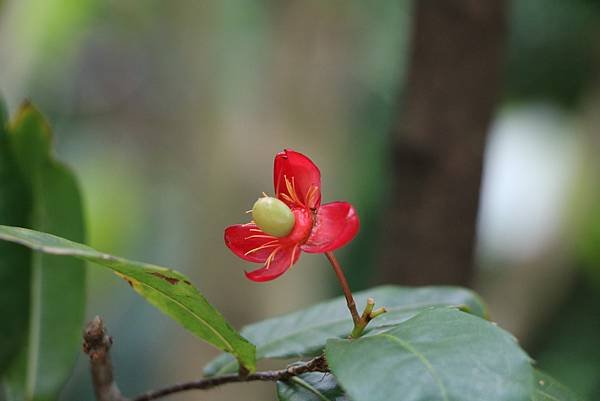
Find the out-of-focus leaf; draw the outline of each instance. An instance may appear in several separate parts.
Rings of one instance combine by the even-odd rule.
[[[136,291],[152,304],[197,336],[224,351],[234,354],[248,370],[255,371],[255,347],[232,328],[218,311],[192,286],[187,277],[173,270],[153,265],[133,261],[99,252],[87,246],[48,234],[16,227],[0,226],[0,239],[18,243],[57,259],[55,255],[69,256],[96,263],[109,268],[126,281]]]
[[[531,401],[583,401],[583,399],[568,388],[547,374],[539,370],[535,370],[535,380],[536,380],[534,393]]]
[[[79,350],[81,331],[84,322],[85,300],[85,263],[71,258],[50,258],[44,255],[32,255],[30,289],[29,329],[27,334],[23,333],[27,341],[21,352],[19,359],[6,375],[5,384],[10,398],[40,401],[55,399],[71,371]],[[23,104],[9,130],[9,140],[16,163],[31,192],[30,220],[26,225],[33,228],[46,231],[78,241],[84,241],[84,227],[81,197],[75,177],[69,170],[50,155],[51,134],[48,124],[40,113],[31,104]]]
[[[510,12],[511,26],[507,53],[505,90],[510,100],[529,101],[553,101],[563,106],[570,107],[577,106],[591,84],[595,76],[594,58],[596,42],[595,37],[596,28],[600,19],[599,8],[584,1],[573,1],[551,2],[541,0],[513,1]]]
[[[333,337],[346,337],[352,332],[353,324],[346,306],[344,297],[339,297],[333,300],[322,303],[297,312],[259,322],[242,328],[241,334],[257,345],[257,359],[313,356],[322,351],[327,340]],[[379,306],[385,306],[388,312],[373,320],[367,328],[366,335],[372,334],[406,320],[424,309],[441,306],[464,306],[478,316],[485,316],[485,308],[478,296],[469,290],[455,287],[434,287],[412,288],[392,286],[384,286],[356,293],[355,298],[358,305],[364,305],[368,297],[373,297]],[[233,372],[237,369],[236,361],[228,355],[220,355],[204,368],[205,375],[210,376]]]
[[[520,348],[512,336],[492,323],[471,315],[452,309],[438,309],[420,313],[411,319],[386,332],[354,340],[330,339],[326,346],[326,356],[329,366],[342,387],[353,401],[386,401],[391,400],[416,401],[530,401],[534,383],[533,370],[528,357]]]
[[[277,382],[277,393],[279,401],[350,401],[339,386],[334,376],[330,373],[310,372],[292,378],[286,382],[281,381]]]
[[[532,347],[538,351],[534,356],[538,367],[570,388],[585,399],[592,400],[600,400],[600,348],[598,344],[600,329],[600,320],[597,315],[600,310],[600,295],[597,283],[590,279],[588,275],[581,274],[570,290],[570,294],[559,308],[555,309],[552,320],[540,328],[533,339]]]
[[[29,316],[30,257],[31,252],[14,244],[0,243],[0,316],[2,316],[2,328],[0,332],[0,377],[18,352],[25,341]],[[27,225],[30,211],[30,195],[26,185],[20,174],[9,147],[6,129],[6,112],[0,99],[0,224],[21,225]]]

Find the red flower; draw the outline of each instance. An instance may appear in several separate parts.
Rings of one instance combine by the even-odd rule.
[[[354,238],[359,228],[359,220],[355,210],[351,204],[339,201],[320,205],[321,195],[320,170],[306,155],[287,149],[276,155],[274,163],[274,178],[275,196],[287,205],[293,214],[295,220],[291,231],[283,237],[278,237],[265,233],[254,221],[246,224],[238,224],[225,228],[225,244],[240,258],[255,263],[265,263],[262,268],[245,273],[250,280],[261,282],[275,279],[289,269],[299,258],[302,251],[309,253],[323,253],[330,252],[345,245]]]

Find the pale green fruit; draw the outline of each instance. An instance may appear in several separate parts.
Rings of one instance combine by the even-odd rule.
[[[277,237],[286,237],[292,230],[295,223],[295,218],[291,210],[285,203],[278,199],[270,197],[262,197],[257,200],[254,205],[252,211],[253,220],[260,229],[267,234]]]

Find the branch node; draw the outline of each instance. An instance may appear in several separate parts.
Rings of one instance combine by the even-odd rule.
[[[112,337],[109,336],[102,320],[98,315],[87,324],[83,334],[83,351],[89,356],[92,380],[97,401],[129,401],[120,392],[113,378],[113,373],[112,364],[110,356],[110,349],[113,343]]]

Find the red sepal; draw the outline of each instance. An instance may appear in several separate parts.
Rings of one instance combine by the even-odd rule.
[[[233,251],[238,256],[243,259],[251,262],[260,263],[265,262],[267,258],[279,244],[279,239],[264,233],[254,223],[240,224],[230,226],[225,229],[224,237],[226,246]],[[253,249],[258,249],[251,253]],[[277,245],[272,247],[270,244]]]
[[[302,154],[292,150],[286,149],[276,155],[274,162],[274,188],[277,197],[291,207],[295,205],[299,206],[295,199],[299,200],[302,205],[312,209],[316,208],[320,205],[321,197],[320,189],[321,187],[321,175],[319,169],[309,158]],[[288,188],[289,187],[296,191],[294,195]]]
[[[274,256],[272,260],[262,268],[249,272],[245,272],[246,277],[251,280],[257,282],[263,282],[275,279],[284,273],[299,259],[301,251],[297,245],[289,247],[280,248]]]
[[[301,247],[302,250],[309,253],[322,253],[332,251],[343,246],[353,239],[357,233],[360,225],[358,216],[353,206],[347,202],[332,202],[321,206],[318,210],[315,222],[311,234],[305,243]]]

